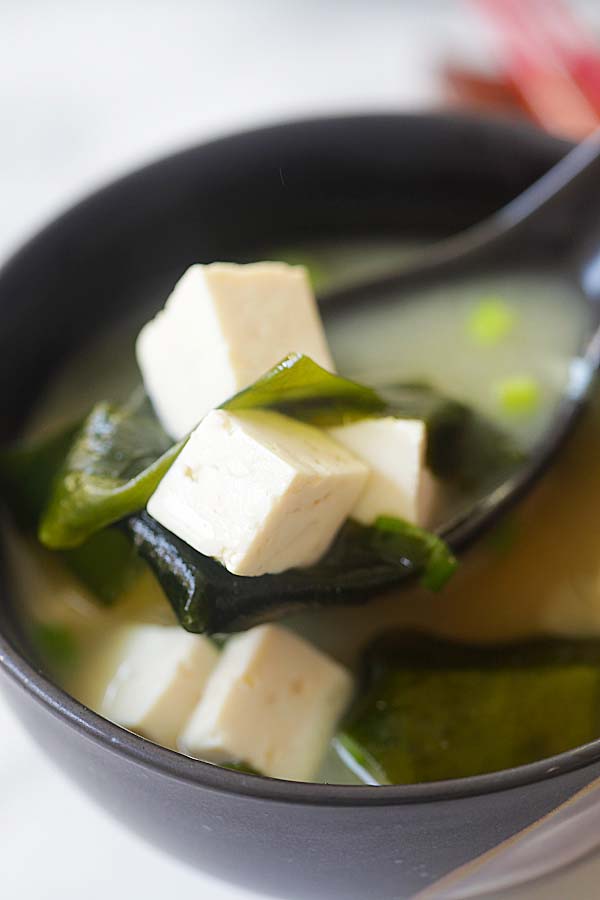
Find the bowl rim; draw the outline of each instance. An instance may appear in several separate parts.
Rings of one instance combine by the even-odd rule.
[[[30,663],[6,635],[0,633],[0,668],[36,701],[84,737],[145,767],[172,778],[210,790],[267,801],[320,806],[391,806],[458,799],[512,789],[555,777],[600,761],[600,739],[534,763],[486,774],[448,780],[405,785],[374,786],[329,784],[288,781],[232,771],[184,755],[156,744],[111,722],[83,705]],[[439,123],[440,128],[451,127],[526,141],[532,149],[555,149],[557,158],[570,144],[527,124],[500,119],[489,119],[466,114],[418,112],[414,113],[391,112],[357,113],[349,115],[328,115],[290,120],[239,131],[171,153],[108,182],[53,218],[11,256],[0,269],[0,284],[5,272],[38,246],[50,232],[66,226],[88,206],[140,179],[155,179],[164,169],[206,149],[212,152],[221,145],[260,139],[268,140],[271,135],[304,128],[338,126],[346,122],[374,127],[383,121]]]

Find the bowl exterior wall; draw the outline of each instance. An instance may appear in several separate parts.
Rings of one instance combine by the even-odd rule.
[[[376,807],[295,804],[226,794],[178,779],[106,748],[75,729],[67,729],[62,720],[8,679],[2,679],[2,688],[15,712],[47,754],[90,795],[125,824],[157,846],[210,874],[279,898],[361,900],[399,900],[410,897],[457,866],[467,862],[538,819],[600,775],[600,763],[547,780],[503,791],[459,799]]]

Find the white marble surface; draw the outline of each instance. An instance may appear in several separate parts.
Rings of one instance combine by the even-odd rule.
[[[2,195],[0,206],[0,256],[5,257],[26,235],[82,193],[144,161],[194,141],[259,122],[330,111],[416,107],[437,102],[436,87],[429,63],[446,43],[472,54],[486,52],[481,32],[463,18],[464,7],[452,0],[371,0],[203,0],[106,0],[94,3],[77,0],[0,0],[0,163]],[[200,897],[215,900],[250,900],[254,895],[202,877],[143,844],[111,820],[50,765],[22,731],[0,699],[0,895],[8,900],[95,900],[125,896],[127,887],[149,900],[172,896]],[[600,859],[591,858],[569,871],[509,896],[523,900],[591,900],[599,895]],[[595,0],[585,4],[594,15]]]

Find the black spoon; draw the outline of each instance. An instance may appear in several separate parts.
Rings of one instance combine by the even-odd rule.
[[[526,492],[545,470],[576,424],[579,414],[590,394],[594,375],[600,363],[600,132],[596,132],[521,195],[484,222],[425,250],[410,267],[382,278],[331,292],[322,298],[328,309],[388,298],[397,304],[405,293],[413,297],[420,291],[485,272],[538,267],[549,263],[582,294],[588,307],[587,324],[571,366],[569,378],[548,429],[521,467],[490,493],[476,500],[465,510],[454,516],[438,530],[454,549],[462,549],[496,521],[503,512]]]

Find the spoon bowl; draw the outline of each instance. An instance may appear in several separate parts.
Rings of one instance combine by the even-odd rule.
[[[327,294],[320,299],[330,316],[348,309],[351,304],[398,303],[406,296],[417,297],[421,293],[485,273],[524,269],[552,261],[553,270],[582,296],[588,312],[586,324],[579,346],[571,361],[568,378],[549,427],[520,465],[489,492],[474,499],[457,513],[451,513],[437,530],[454,550],[462,550],[475,540],[528,491],[546,469],[571,433],[588,398],[600,359],[600,134],[596,133],[578,146],[523,193],[482,222],[423,251],[409,267],[375,280],[358,283]]]

